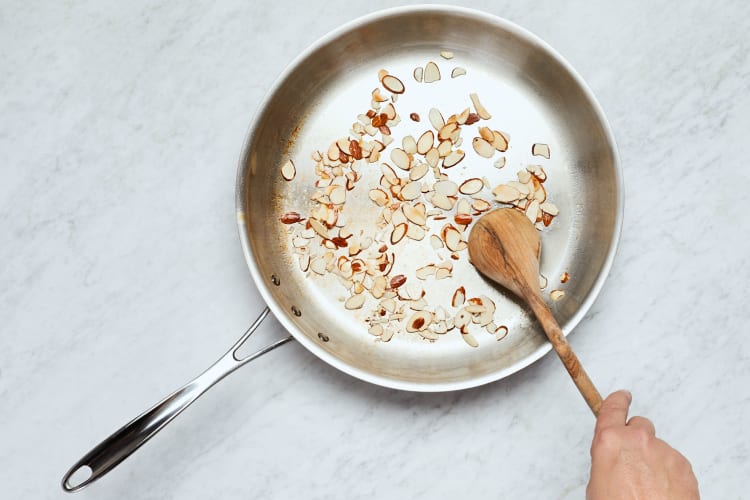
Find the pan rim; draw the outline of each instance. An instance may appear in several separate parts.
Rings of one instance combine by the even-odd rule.
[[[258,126],[257,118],[271,102],[272,97],[283,84],[289,75],[309,56],[328,43],[342,35],[374,21],[396,15],[430,12],[446,15],[459,14],[468,17],[473,17],[502,29],[527,42],[537,46],[560,64],[571,76],[590,103],[595,114],[601,125],[612,155],[617,199],[615,220],[612,239],[601,269],[597,277],[579,308],[562,328],[566,336],[578,325],[598,297],[611,269],[620,242],[624,212],[624,189],[619,154],[613,132],[600,104],[581,76],[564,57],[538,36],[511,21],[479,10],[462,7],[437,5],[412,5],[379,10],[350,21],[334,29],[315,41],[292,60],[276,79],[257,107],[246,133],[237,173],[235,193],[235,215],[244,257],[252,277],[265,303],[285,329],[309,351],[330,365],[363,381],[394,389],[417,392],[441,392],[461,390],[476,387],[499,380],[519,371],[540,359],[553,348],[548,341],[524,358],[505,368],[482,375],[451,382],[419,382],[394,378],[363,370],[351,365],[325,350],[304,334],[291,320],[289,313],[276,302],[256,263],[256,258],[251,248],[246,222],[244,187],[247,161],[250,153],[249,149]]]

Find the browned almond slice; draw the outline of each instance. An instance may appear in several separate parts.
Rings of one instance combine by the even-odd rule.
[[[423,69],[420,65],[420,67],[416,67],[413,72],[413,76],[415,80],[416,81],[421,83],[423,79]]]
[[[359,293],[361,294],[353,295],[346,300],[345,304],[345,308],[349,310],[353,310],[358,309],[362,307],[365,301],[366,295]]]
[[[560,282],[564,284],[568,282],[570,280],[570,276],[568,272],[567,271],[563,273],[560,278]]]
[[[440,77],[440,72],[438,66],[434,62],[430,61],[426,65],[424,69],[424,76],[423,81],[426,83],[431,83],[440,80],[441,76]]]
[[[429,150],[425,156],[425,159],[432,168],[436,167],[440,159],[440,155],[437,148],[433,148]]]
[[[477,93],[471,93],[470,98],[477,114],[478,114],[481,119],[487,120],[491,118],[490,114],[482,104],[479,99]]]
[[[509,137],[506,133],[496,130],[492,132],[494,138],[492,142],[492,146],[497,150],[501,152],[507,151],[509,144]]]
[[[445,121],[440,111],[435,108],[431,108],[429,112],[429,120],[431,124],[435,130],[439,130],[445,126]]]
[[[485,158],[491,158],[495,152],[495,148],[488,142],[482,138],[478,137],[475,137],[472,142],[472,146],[477,154]]]
[[[413,154],[417,153],[417,145],[416,141],[413,136],[407,134],[402,140],[402,147],[407,154]]]
[[[405,276],[400,274],[393,277],[391,279],[389,284],[391,289],[396,289],[403,285],[408,280]]]
[[[462,112],[457,115],[456,116],[456,122],[461,125],[465,124],[471,111],[470,108],[465,108]]]
[[[458,164],[464,158],[465,154],[462,150],[458,149],[458,150],[454,151],[447,156],[443,161],[443,168],[450,168]]]
[[[292,211],[285,213],[280,217],[280,221],[285,224],[292,224],[300,221],[302,218],[300,214],[296,212]]]
[[[372,97],[372,101],[376,103],[379,103],[387,101],[387,97],[383,96],[381,93],[379,88],[375,88],[371,93]]]
[[[409,178],[414,181],[422,179],[426,174],[429,170],[430,166],[426,163],[416,163],[412,168],[409,173]]]
[[[479,127],[478,130],[480,137],[486,141],[491,144],[493,143],[495,139],[494,134],[490,128],[486,127]]]
[[[453,251],[457,251],[461,240],[461,235],[459,231],[454,227],[452,225],[448,225],[443,229],[442,234],[446,246],[449,250]]]
[[[385,206],[389,201],[389,197],[387,193],[381,189],[376,188],[369,191],[369,198],[379,206]]]
[[[451,73],[451,78],[456,78],[460,76],[466,75],[466,71],[467,70],[462,67],[454,67]]]
[[[554,216],[558,215],[559,211],[559,210],[556,205],[550,202],[545,202],[541,204],[540,205],[540,209],[544,212],[554,217]]]
[[[401,198],[409,201],[413,200],[417,198],[421,195],[421,183],[414,181],[408,183],[401,189],[400,194]]]
[[[423,155],[427,153],[433,147],[434,143],[434,135],[432,131],[428,130],[421,135],[418,140],[416,148],[418,153]]]
[[[465,214],[457,213],[454,217],[454,221],[458,224],[462,226],[466,226],[472,222],[473,218],[470,214]],[[458,258],[457,256],[456,259]]]
[[[503,340],[507,335],[509,330],[508,330],[507,326],[503,325],[501,325],[496,327],[492,333],[494,334],[497,341]]]
[[[296,169],[293,162],[290,158],[281,168],[281,172],[282,176],[285,180],[290,181],[294,179],[296,174]]]
[[[444,245],[441,238],[434,234],[430,236],[430,242],[433,249],[437,250],[443,248]]]
[[[408,171],[411,167],[411,160],[408,154],[403,150],[399,148],[393,148],[390,153],[390,157],[392,161],[395,165],[403,170]]]
[[[550,158],[550,147],[546,144],[540,143],[536,143],[532,145],[532,155],[537,156],[541,156],[548,159]]]
[[[409,224],[406,236],[410,239],[417,241],[421,241],[425,237],[426,233],[423,228],[415,224]]]
[[[554,301],[558,301],[562,299],[565,295],[565,291],[561,290],[552,290],[550,293],[550,299]]]
[[[447,196],[455,196],[458,192],[458,186],[455,182],[448,180],[439,181],[434,184],[433,188],[435,192]]]
[[[393,168],[385,163],[381,163],[381,172],[388,183],[392,185],[398,185],[400,180]]]
[[[384,87],[389,91],[395,94],[401,94],[405,92],[405,87],[402,81],[396,77],[387,73],[386,75],[381,78],[381,82]]]
[[[533,195],[533,198],[541,203],[545,203],[546,199],[546,190],[541,183],[536,184],[538,183],[535,182],[536,186],[536,188]],[[533,179],[536,181],[536,178]]]
[[[342,186],[333,186],[333,188],[329,194],[329,198],[333,204],[338,205],[343,205],[346,201],[346,188]]]
[[[406,219],[413,223],[417,225],[422,226],[426,223],[426,217],[425,208],[424,204],[419,204],[415,205],[407,204],[402,204],[402,210]]]
[[[540,213],[541,213],[539,208],[540,204],[537,200],[533,200],[526,208],[525,213],[528,219],[534,224],[537,220],[537,219],[541,217]]]
[[[438,132],[438,140],[442,141],[449,140],[454,132],[460,128],[458,124],[454,122],[450,122],[445,124]]]
[[[482,190],[484,186],[482,179],[478,178],[470,178],[465,181],[459,186],[458,191],[463,194],[470,195],[474,194]]]
[[[519,199],[523,196],[518,190],[511,186],[503,184],[496,186],[496,188],[492,190],[496,200],[502,203],[510,203]]]
[[[425,311],[419,311],[412,315],[407,322],[406,328],[407,332],[414,333],[414,332],[426,330],[428,326],[432,323],[432,313]]]
[[[401,241],[406,234],[408,229],[408,225],[406,223],[402,223],[395,226],[391,234],[390,240],[392,244],[396,244]]]

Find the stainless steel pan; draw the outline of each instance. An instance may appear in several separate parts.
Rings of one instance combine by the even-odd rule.
[[[279,217],[288,210],[305,211],[312,189],[313,173],[309,155],[347,132],[357,113],[366,110],[381,67],[401,76],[408,89],[396,103],[402,116],[417,111],[424,119],[419,125],[404,118],[397,135],[422,132],[430,107],[458,111],[470,105],[467,95],[474,91],[512,136],[509,163],[503,170],[488,169],[487,163],[464,161],[451,172],[452,179],[488,176],[494,183],[510,180],[529,155],[513,150],[539,142],[549,143],[554,155],[544,165],[548,174],[547,191],[561,211],[551,228],[543,233],[542,273],[553,283],[564,270],[572,276],[564,299],[551,305],[566,334],[579,322],[599,292],[614,257],[622,219],[622,183],[614,139],[600,107],[582,80],[564,59],[536,36],[507,21],[472,10],[440,6],[415,6],[382,11],[351,22],[317,41],[285,70],[262,103],[250,129],[238,172],[236,192],[236,215],[246,262],[268,308],[231,350],[204,373],[116,432],[75,464],[62,480],[65,491],[76,491],[105,474],[132,453],[212,385],[244,363],[294,338],[323,360],[348,374],[382,386],[415,391],[447,391],[472,387],[505,377],[532,363],[550,350],[550,346],[526,311],[477,274],[465,257],[455,263],[453,283],[462,284],[471,295],[487,294],[497,303],[497,314],[511,333],[502,342],[481,338],[479,348],[468,347],[458,335],[444,335],[437,343],[427,342],[415,335],[395,335],[389,343],[376,341],[362,323],[364,309],[355,314],[340,306],[341,287],[333,280],[310,280],[300,271]],[[271,310],[291,335],[248,357],[239,359],[237,351]],[[413,68],[430,60],[440,63],[444,78],[437,84],[421,86],[418,92],[409,92]],[[345,209],[363,224],[370,222],[378,213],[363,190],[353,190]],[[425,262],[419,250],[397,256],[399,268],[412,269]],[[298,173],[295,182],[284,182],[278,171],[289,156],[296,160]],[[446,305],[453,290],[440,283],[434,284],[433,305]],[[364,185],[377,181],[379,170],[362,168]],[[452,79],[447,74],[453,66],[465,67],[468,76]],[[446,62],[439,57],[440,50],[454,51],[455,59]],[[85,480],[79,476],[85,470],[91,474]]]

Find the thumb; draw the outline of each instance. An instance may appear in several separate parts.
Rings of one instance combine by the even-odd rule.
[[[626,422],[630,404],[632,400],[632,396],[630,392],[625,390],[620,390],[609,395],[603,402],[598,415],[596,425],[595,432],[599,432],[604,429],[609,427],[624,426]]]

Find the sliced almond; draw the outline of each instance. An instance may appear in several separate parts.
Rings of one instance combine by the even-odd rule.
[[[506,158],[503,156],[499,158],[494,162],[494,167],[500,169],[502,169],[506,164]]]
[[[393,185],[398,185],[400,182],[400,180],[393,168],[384,162],[381,166],[381,172],[388,184]]]
[[[386,75],[381,78],[381,82],[384,87],[389,91],[395,94],[401,94],[405,92],[405,87],[402,81],[396,77],[387,73]]]
[[[431,167],[435,168],[440,160],[440,155],[437,149],[433,147],[433,148],[429,150],[425,156],[425,159]]]
[[[541,290],[545,289],[547,287],[548,283],[548,282],[547,278],[543,275],[540,274],[539,277],[539,285]]]
[[[444,139],[438,144],[437,151],[440,157],[443,158],[447,157],[452,151],[452,142],[448,139]]]
[[[428,130],[421,135],[418,140],[416,144],[416,152],[423,155],[427,153],[433,147],[434,143],[434,135],[432,131]]]
[[[440,72],[438,66],[434,62],[430,61],[426,65],[424,69],[424,77],[423,79],[424,83],[431,83],[440,80],[441,76],[440,77]]]
[[[417,198],[421,195],[421,183],[414,181],[408,183],[401,189],[400,194],[401,198],[409,201],[413,200]]]
[[[343,205],[346,201],[346,188],[342,186],[333,186],[333,188],[329,194],[329,198],[332,203],[336,205]]]
[[[457,115],[456,116],[456,122],[460,125],[461,125],[465,124],[471,112],[470,108],[466,107],[462,112]]]
[[[451,270],[443,268],[438,268],[438,269],[436,273],[436,280],[439,280],[448,278],[452,276]]]
[[[492,333],[493,333],[497,341],[503,340],[507,335],[509,330],[508,330],[507,326],[503,325],[501,325],[496,327]]]
[[[458,192],[459,187],[455,182],[448,180],[443,181],[439,181],[434,184],[433,188],[435,192],[447,196],[455,196]]]
[[[417,225],[422,226],[426,223],[426,213],[424,204],[419,203],[418,205],[404,204],[402,206],[402,210],[407,220]]]
[[[495,138],[493,131],[488,127],[479,127],[478,130],[479,136],[487,142],[491,144],[494,142]]]
[[[559,210],[557,206],[550,202],[545,202],[540,204],[540,209],[544,212],[554,217],[558,215],[559,214]]]
[[[548,145],[543,143],[536,143],[532,145],[532,155],[536,156],[540,156],[544,157],[548,159],[550,158],[550,149]]]
[[[432,264],[427,265],[417,269],[415,273],[418,279],[425,280],[429,277],[436,275],[437,267]]]
[[[460,76],[466,75],[466,71],[467,70],[462,67],[454,67],[451,73],[451,78],[456,78]]]
[[[433,205],[439,208],[447,211],[452,209],[454,204],[454,199],[456,198],[446,196],[442,194],[438,193],[434,193],[430,201],[431,201]]]
[[[409,224],[406,236],[410,239],[417,241],[421,241],[425,237],[426,233],[422,227],[415,224]]]
[[[431,124],[435,130],[439,130],[445,125],[445,121],[442,115],[439,110],[435,108],[431,108],[429,112],[429,120]]]
[[[385,206],[389,201],[389,197],[387,193],[381,189],[376,188],[369,191],[369,198],[379,206]]]
[[[310,266],[310,257],[309,253],[305,253],[299,256],[299,266],[301,271],[303,272],[307,272]]]
[[[459,310],[454,319],[454,323],[455,327],[461,329],[471,323],[472,317],[471,313],[464,308]]]
[[[395,226],[391,234],[390,240],[392,244],[396,244],[401,241],[406,234],[408,229],[408,225],[406,223],[402,223]]]
[[[413,333],[414,332],[425,330],[432,322],[433,314],[427,311],[419,311],[411,316],[407,322],[406,327],[407,332]]]
[[[386,121],[387,119],[386,124],[387,124],[391,125],[388,122],[396,119],[397,115],[396,111],[392,103],[388,103],[382,110],[382,114],[385,115]]]
[[[560,278],[560,282],[564,284],[568,282],[570,280],[570,276],[568,272],[567,271],[563,273]]]
[[[290,158],[281,168],[281,172],[282,176],[285,180],[290,181],[294,179],[296,175],[296,169],[293,162]]]
[[[470,178],[462,183],[459,187],[459,192],[463,194],[470,195],[474,194],[482,190],[484,186],[482,179],[476,178]]]
[[[461,234],[453,225],[447,225],[442,232],[442,236],[446,246],[449,250],[453,251],[457,251],[459,248],[459,244],[461,241]]]
[[[454,293],[452,297],[451,303],[452,307],[457,308],[464,304],[465,300],[465,288],[461,285]]]
[[[413,72],[413,76],[415,80],[416,81],[421,83],[423,78],[423,69],[420,65],[420,67],[416,67]]]
[[[532,223],[536,222],[538,218],[541,218],[541,213],[539,209],[540,204],[537,200],[533,200],[527,207],[525,211],[526,216]]]
[[[455,122],[450,122],[445,124],[442,128],[439,129],[438,134],[438,140],[441,141],[450,140],[454,133],[459,129],[459,125]]]
[[[522,198],[524,198],[528,196],[531,192],[528,185],[515,181],[510,181],[507,185],[514,188],[520,192]]]
[[[558,301],[562,299],[565,295],[565,291],[555,289],[557,290],[552,290],[550,293],[550,299],[554,301]]]
[[[365,301],[366,297],[364,294],[351,295],[346,301],[344,305],[346,309],[351,310],[360,309],[363,305]]]
[[[440,52],[441,57],[442,57],[445,59],[451,59],[454,57],[454,53],[450,51],[445,51],[445,50]]]
[[[376,336],[378,337],[382,335],[384,331],[384,327],[380,324],[374,324],[369,327],[368,331],[371,335]]]
[[[487,211],[491,208],[491,204],[487,201],[483,199],[479,198],[473,200],[471,206],[475,211],[479,212],[483,212]]]
[[[373,103],[374,102],[379,103],[387,101],[387,97],[383,96],[381,93],[379,88],[375,88],[372,92],[371,95]]]
[[[426,175],[430,168],[427,163],[418,163],[413,166],[409,172],[409,176],[410,180],[416,181],[422,179]]]
[[[500,184],[492,191],[495,196],[495,200],[502,203],[510,203],[515,201],[521,198],[521,193],[515,188],[505,184]]]
[[[408,154],[403,150],[399,148],[393,148],[390,153],[390,157],[392,161],[395,165],[403,170],[408,171],[411,167],[411,160]]]
[[[478,343],[473,335],[466,330],[466,331],[462,329],[461,332],[461,337],[470,347],[477,348],[479,344]]]
[[[413,154],[417,153],[417,145],[416,141],[413,136],[407,134],[402,140],[402,147],[407,154]]]
[[[387,287],[387,281],[384,276],[380,275],[381,276],[376,276],[373,280],[373,284],[370,291],[374,298],[378,299],[383,296]]]
[[[434,234],[430,236],[430,242],[433,249],[437,250],[442,249],[444,245],[442,239],[436,235],[435,236]]]
[[[471,204],[467,199],[463,198],[458,201],[456,208],[456,213],[460,215],[469,215],[471,212]]]
[[[509,136],[505,133],[500,131],[494,130],[493,132],[494,138],[492,142],[492,146],[498,151],[503,152],[507,151],[509,144],[509,140],[510,140]]]
[[[326,239],[328,238],[328,230],[325,225],[316,219],[310,217],[309,222],[311,227],[317,234]]]
[[[477,93],[471,93],[470,98],[474,106],[475,110],[479,117],[485,120],[489,120],[491,117],[490,113],[486,109],[482,104],[479,99]]]
[[[528,183],[531,179],[531,173],[525,170],[517,171],[517,175],[519,182],[526,183]]]
[[[443,168],[450,168],[458,164],[463,159],[465,155],[463,151],[459,149],[459,150],[454,151],[447,156],[443,161]]]

